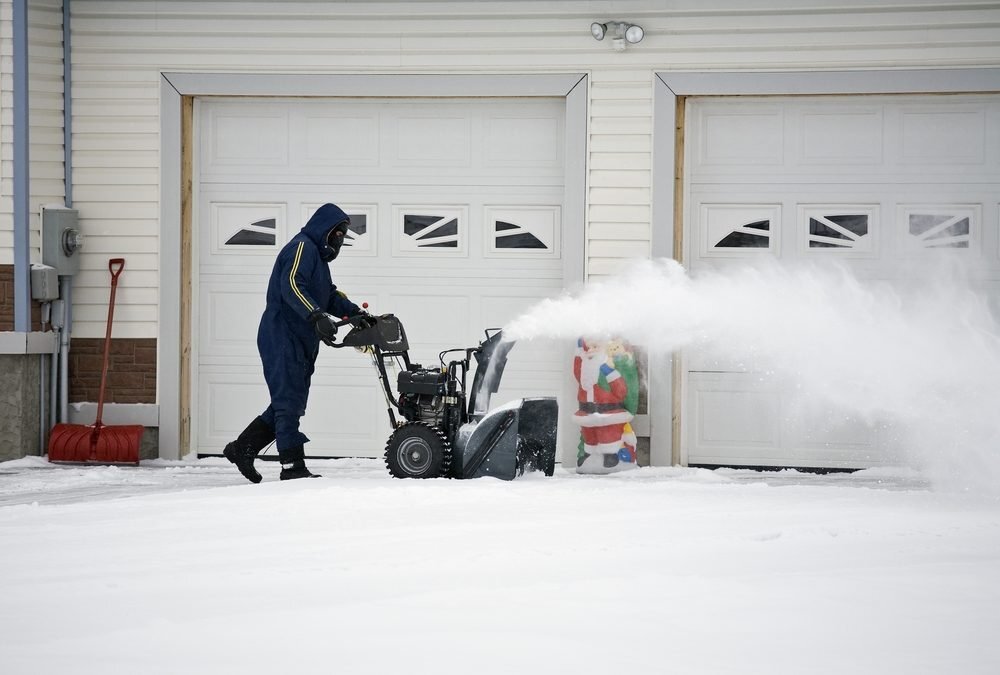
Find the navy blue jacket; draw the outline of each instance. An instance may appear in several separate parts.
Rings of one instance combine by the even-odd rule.
[[[330,231],[337,225],[349,219],[347,215],[335,204],[326,204],[319,208],[306,224],[279,253],[275,262],[266,292],[266,307],[260,322],[258,333],[258,349],[266,362],[268,355],[284,351],[290,338],[299,343],[304,351],[299,353],[310,361],[314,361],[318,352],[319,339],[308,317],[313,310],[320,309],[338,318],[358,314],[361,310],[333,285],[328,263],[321,259],[320,252]]]

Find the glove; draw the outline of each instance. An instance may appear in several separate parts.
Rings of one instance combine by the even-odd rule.
[[[366,311],[361,313],[354,323],[359,329],[366,329],[375,326],[377,322],[375,317],[374,317]]]
[[[331,346],[335,343],[335,339],[337,332],[336,319],[327,313],[317,309],[312,312],[308,317],[309,321],[313,323],[315,332],[324,343]]]

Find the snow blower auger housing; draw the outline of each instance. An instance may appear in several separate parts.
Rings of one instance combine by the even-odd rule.
[[[390,313],[379,316],[364,315],[346,318],[340,325],[352,324],[351,330],[336,347],[353,347],[369,351],[386,397],[389,420],[394,430],[386,443],[385,462],[391,475],[398,478],[431,478],[436,477],[471,478],[487,476],[510,480],[530,471],[539,470],[550,476],[554,473],[558,408],[555,397],[520,398],[489,412],[489,399],[497,390],[513,341],[503,341],[501,331],[486,331],[486,339],[476,347],[446,350],[439,354],[440,366],[429,368],[410,362],[406,334],[398,318]],[[393,393],[387,365],[400,367]],[[476,367],[471,389],[467,390],[466,381],[474,358]],[[448,354],[457,354],[457,358],[445,361]]]

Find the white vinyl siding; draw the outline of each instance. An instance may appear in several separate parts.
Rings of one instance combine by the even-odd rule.
[[[591,85],[591,115],[589,167],[589,226],[586,241],[587,277],[595,280],[618,272],[631,258],[649,258],[651,195],[652,109],[650,98],[652,90],[651,74],[645,70],[615,70],[594,72]]]
[[[925,0],[861,0],[854,11],[838,9],[834,0],[733,0],[661,2],[657,0],[625,0],[614,3],[580,3],[575,0],[467,2],[304,2],[73,0],[74,206],[79,209],[87,242],[75,296],[74,336],[102,336],[107,283],[106,259],[112,251],[129,259],[116,318],[116,336],[156,337],[158,209],[159,72],[166,71],[285,73],[495,73],[586,72],[590,73],[589,165],[586,220],[586,273],[590,279],[612,274],[631,258],[649,256],[651,233],[652,96],[654,71],[668,69],[800,69],[945,67],[995,65],[1000,41],[1000,7]],[[590,37],[589,24],[596,20],[629,20],[643,25],[647,37],[621,54]]]
[[[62,46],[62,0],[30,0],[28,16],[29,51],[30,187],[29,212],[31,235],[31,261],[39,260],[40,206],[46,204],[62,204],[64,196],[62,79],[63,75]],[[3,38],[3,48],[0,54],[0,78],[2,90],[2,111],[0,115],[0,264],[13,264],[13,44],[12,40],[13,6],[10,0],[0,2],[0,34]]]

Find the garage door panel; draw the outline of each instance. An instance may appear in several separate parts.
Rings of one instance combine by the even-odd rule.
[[[831,447],[836,447],[841,454],[854,458],[876,458],[879,454],[879,425],[869,420],[865,420],[850,411],[839,409],[819,401],[811,401],[787,397],[783,405],[788,443],[802,451],[811,451],[817,456],[828,455]]]
[[[261,386],[262,377],[259,373],[235,372],[231,369],[224,369],[220,372],[202,368],[198,376],[198,398],[200,409],[197,419],[197,451],[217,451],[236,438],[252,418],[264,411],[269,403],[267,388]]]
[[[866,419],[818,400],[810,400],[795,393],[794,387],[783,388],[760,373],[690,373],[688,379],[690,409],[685,424],[689,425],[687,460],[689,464],[718,464],[735,463],[752,465],[772,463],[781,466],[800,466],[859,467],[886,464],[892,457],[886,453],[886,424]]]
[[[482,178],[510,185],[525,183],[520,177],[529,176],[552,185],[561,184],[563,171],[564,101],[557,99],[535,99],[512,104],[491,100],[434,101],[411,100],[392,105],[359,101],[278,101],[266,104],[216,101],[206,106],[202,119],[210,119],[203,133],[201,182],[207,185],[230,181],[242,184],[309,184],[330,185],[389,183],[441,185],[442,176],[454,184],[482,185]],[[267,137],[256,138],[253,132],[258,121],[269,131]],[[260,171],[265,166],[274,169],[270,174]]]
[[[705,182],[722,177],[735,177],[739,183],[780,181],[780,183],[812,182],[819,167],[828,175],[841,178],[848,183],[867,183],[934,176],[937,181],[954,182],[957,177],[981,181],[985,172],[995,175],[997,168],[996,145],[999,105],[995,96],[946,97],[887,97],[848,99],[785,98],[780,106],[756,104],[747,98],[724,100],[700,100],[691,118],[688,138],[699,138],[695,152],[691,153],[685,170],[693,182]],[[764,170],[748,171],[750,166]]]
[[[900,159],[906,164],[982,164],[985,158],[986,136],[986,114],[985,105],[952,105],[929,104],[904,106],[900,112],[899,140],[900,146]]]
[[[399,308],[396,313],[403,321],[412,350],[422,346],[447,345],[458,340],[469,340],[478,321],[470,315],[472,311],[472,299],[466,295],[445,295],[440,288],[428,288],[426,293],[408,294],[397,293],[389,296],[388,305]]]
[[[881,163],[883,159],[883,113],[880,107],[860,105],[856,106],[827,106],[804,109],[801,116],[801,144],[797,152],[802,163],[836,166],[852,169],[859,165],[868,166]]]
[[[749,165],[778,165],[783,162],[785,134],[784,112],[781,107],[770,105],[746,105],[737,110],[728,109],[724,106],[708,107],[700,110],[696,120],[702,142],[698,156],[698,165],[717,167],[723,166],[742,167]]]
[[[560,169],[563,159],[563,138],[561,117],[554,112],[550,117],[535,117],[529,118],[494,115],[487,116],[485,121],[483,162],[486,167],[523,167]]]
[[[349,378],[339,371],[336,377],[317,375],[314,379],[306,414],[302,419],[300,428],[313,442],[306,447],[311,455],[333,454],[338,447],[357,456],[375,456],[390,432],[383,396],[375,386],[374,370],[369,378],[362,373]],[[208,371],[201,374],[200,399],[203,412],[199,417],[198,451],[216,451],[237,436],[253,417],[261,413],[269,403],[267,390],[258,374],[233,372],[224,368],[222,372]]]
[[[320,111],[301,113],[295,121],[301,124],[299,133],[295,135],[295,143],[301,144],[299,155],[306,166],[321,168],[339,167],[345,171],[360,167],[375,167],[379,165],[381,151],[378,112],[373,109],[367,111],[362,108],[357,112],[366,114],[338,114],[333,111]]]
[[[771,453],[779,447],[781,431],[778,421],[780,409],[780,398],[777,390],[757,386],[750,377],[728,374],[691,373],[687,381],[691,404],[687,425],[689,429],[688,463],[698,463],[701,457],[721,448],[739,448]]]
[[[314,379],[305,416],[301,419],[300,428],[312,441],[306,446],[307,453],[313,456],[378,456],[382,454],[385,442],[391,432],[384,397],[376,385],[373,370],[369,381],[345,381],[339,377],[335,380],[319,377]]]
[[[208,124],[203,127],[206,142],[201,143],[201,159],[207,171],[217,167],[225,167],[230,170],[236,167],[261,166],[279,167],[288,165],[289,125],[286,111],[261,109],[252,113],[241,112],[237,109],[231,109],[214,111],[208,115]]]
[[[245,286],[226,284],[202,284],[200,320],[198,324],[200,353],[207,357],[216,354],[251,357],[256,355],[256,337],[259,323],[265,304],[261,284],[249,284]]]
[[[390,166],[423,167],[445,166],[452,170],[458,167],[467,167],[471,165],[471,122],[469,116],[440,116],[432,110],[420,115],[402,115],[391,121],[395,127],[389,137],[394,153],[389,161]]]

